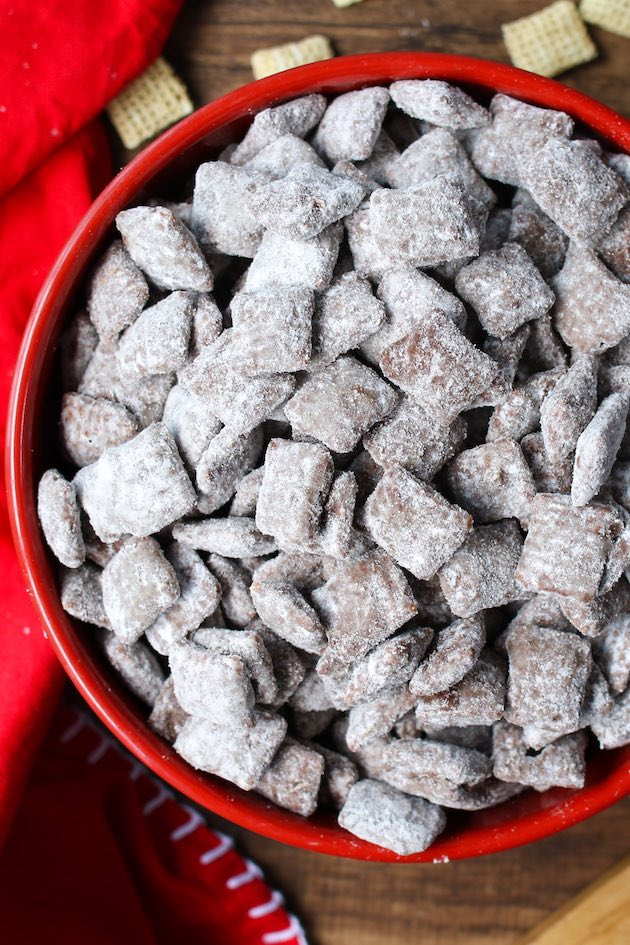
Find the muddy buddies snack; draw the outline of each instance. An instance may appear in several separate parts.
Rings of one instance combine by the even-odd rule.
[[[165,738],[187,763],[304,818],[326,808],[355,836],[406,856],[425,850],[445,827],[445,809],[479,811],[529,790],[582,787],[590,751],[630,743],[630,443],[629,158],[574,135],[571,117],[496,94],[487,108],[462,90],[438,80],[404,80],[327,98],[311,94],[256,114],[244,137],[202,164],[175,191],[118,213],[118,233],[89,271],[82,306],[72,319],[61,344],[62,395],[56,465],[39,479],[37,501],[43,536],[59,564],[60,603],[99,647],[157,737]]]

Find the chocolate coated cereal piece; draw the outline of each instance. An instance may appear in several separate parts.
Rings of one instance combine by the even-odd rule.
[[[533,787],[540,792],[555,786],[578,788],[583,787],[585,778],[585,766],[584,753],[586,745],[586,734],[581,731],[563,736],[545,747],[536,755],[531,754],[519,728],[506,722],[500,721],[493,728],[493,765],[495,777],[508,782],[515,782]]]
[[[189,468],[194,468],[211,441],[221,430],[221,422],[212,415],[207,405],[177,383],[171,390],[166,401],[162,420],[173,436],[181,456]]]
[[[264,474],[264,465],[245,474],[238,484],[229,509],[229,515],[244,516],[248,516],[255,517],[258,498]]]
[[[630,331],[630,288],[615,277],[590,249],[572,242],[569,247],[563,268],[553,280],[553,286],[557,296],[557,301],[554,311],[555,325],[566,344],[580,351],[595,353],[617,345]]]
[[[510,630],[506,641],[509,664],[506,719],[513,724],[522,726],[531,725],[540,726],[555,733],[556,737],[576,731],[580,726],[580,711],[592,665],[590,643],[579,635],[537,626],[521,626]]]
[[[330,645],[326,655],[337,660],[351,661],[360,659],[379,643],[391,636],[395,631],[415,615],[416,607],[411,590],[403,573],[388,555],[377,549],[357,559],[348,559],[337,564],[324,586],[314,591],[312,596],[317,608],[324,616]]]
[[[350,356],[344,356],[306,380],[285,406],[285,412],[295,432],[316,437],[330,449],[340,452],[348,452],[354,448],[363,434],[392,411],[398,400],[397,392],[373,371]]]
[[[256,522],[262,533],[273,536],[279,546],[286,550],[298,550],[307,546],[318,534],[323,506],[332,482],[334,470],[333,461],[327,449],[320,444],[302,443],[271,439],[265,457],[264,473],[256,508]]]
[[[90,318],[101,338],[115,339],[119,333],[135,321],[149,298],[149,290],[143,274],[133,261],[120,240],[115,240],[103,255],[91,277],[88,289],[87,306]]]
[[[475,665],[485,644],[486,634],[483,616],[475,616],[471,618],[458,620],[438,633],[435,638],[433,647],[426,658],[419,665],[409,684],[410,691],[417,696],[429,696],[449,689],[461,680]]]
[[[55,468],[45,472],[39,483],[37,497],[37,512],[45,539],[57,559],[68,568],[78,568],[85,560],[86,550],[81,527],[80,514],[74,485],[66,480]]]
[[[190,346],[191,355],[195,356],[205,347],[213,343],[223,331],[223,317],[215,301],[209,293],[201,293],[197,295],[193,317]]]
[[[216,554],[211,554],[208,560],[208,566],[221,585],[221,606],[226,618],[236,627],[246,627],[256,616],[256,612],[252,602],[250,591],[251,577],[243,567],[233,560],[228,559]]]
[[[386,472],[365,505],[365,527],[372,538],[400,564],[421,580],[429,580],[462,543],[472,524],[470,516],[459,508],[449,503],[431,487],[415,478],[401,467],[393,467]]]
[[[143,429],[162,419],[164,407],[169,393],[176,380],[174,374],[166,374],[153,376],[133,377],[119,376],[115,389],[116,399],[127,407],[136,417],[140,425]]]
[[[483,351],[498,364],[498,372],[493,381],[487,389],[481,393],[474,403],[474,407],[494,406],[503,403],[512,390],[517,371],[531,332],[532,321],[524,324],[514,332],[502,339],[491,336],[487,337],[483,344]]]
[[[418,786],[422,795],[422,779],[434,777],[446,780],[456,785],[463,784],[473,786],[482,782],[492,773],[492,764],[490,758],[478,751],[426,738],[395,740],[383,748],[383,760],[388,770],[384,780],[409,794],[414,795]]]
[[[279,137],[263,148],[259,152],[246,162],[245,167],[248,171],[260,174],[271,179],[278,180],[285,177],[291,169],[297,165],[304,164],[324,168],[325,164],[313,148],[302,139],[293,134],[287,133]]]
[[[294,709],[303,712],[321,712],[330,710],[333,706],[331,697],[320,676],[313,670],[308,670],[303,680],[289,701],[289,705]]]
[[[422,119],[436,125],[456,129],[468,129],[488,126],[491,121],[488,111],[476,102],[462,90],[443,81],[426,79],[428,80],[405,80],[393,82],[389,89],[393,102],[404,112],[414,118]]]
[[[233,516],[225,518],[209,518],[197,521],[176,524],[172,530],[173,538],[195,549],[215,553],[228,558],[240,558],[250,556],[258,556],[272,553],[277,549],[274,541],[261,533],[251,518]]]
[[[619,212],[630,196],[630,191],[624,181],[599,158],[592,148],[584,146],[582,142],[552,138],[521,168],[524,186],[544,212],[567,234],[573,239],[583,243],[596,243],[610,230]],[[557,186],[560,179],[563,186]]]
[[[573,129],[573,121],[566,113],[535,107],[502,94],[496,94],[490,105],[492,124],[488,127],[482,128],[474,137],[472,144],[472,161],[483,176],[516,186],[521,186],[523,165],[530,160],[535,161],[540,149],[548,139],[568,139]]]
[[[126,249],[133,261],[158,288],[165,290],[187,290],[205,291],[212,288],[213,278],[211,271],[193,235],[181,221],[169,210],[163,207],[148,207],[144,206],[122,211],[116,216],[116,225],[120,232]]]
[[[573,473],[573,457],[569,456],[556,462],[552,461],[546,449],[542,433],[538,432],[529,434],[522,439],[520,444],[524,457],[530,468],[537,491],[545,493],[570,493]]]
[[[85,311],[79,311],[61,337],[61,358],[62,390],[68,391],[77,389],[97,347],[99,340],[98,332]]]
[[[180,292],[173,292],[161,301],[144,310],[121,337],[117,354],[118,365],[123,375],[161,375],[179,370],[187,361],[194,306],[194,301],[190,293]]]
[[[401,339],[411,331],[422,327],[427,319],[437,310],[450,319],[458,328],[463,329],[466,322],[466,313],[463,305],[459,299],[428,276],[410,266],[398,266],[387,271],[380,281],[377,294],[384,304],[387,317],[385,322],[379,330],[361,344],[361,351],[368,360],[376,365],[389,346]]]
[[[463,411],[470,407],[479,395],[490,385],[498,371],[496,363],[477,349],[442,313],[436,311],[426,319],[425,324],[389,346],[380,357],[380,367],[386,377],[400,387],[430,415],[438,425],[447,426]]]
[[[420,852],[430,846],[446,825],[445,815],[439,807],[419,798],[412,798],[386,784],[373,780],[361,780],[351,788],[346,802],[339,815],[339,824],[345,829],[364,840],[392,850],[402,856]]]
[[[274,708],[278,708],[286,703],[296,690],[304,678],[306,671],[305,663],[293,646],[282,639],[261,623],[254,622],[250,627],[256,627],[265,644],[268,653],[272,661],[277,687],[277,697],[270,705]]]
[[[543,372],[558,368],[565,368],[568,363],[567,352],[558,334],[553,326],[553,317],[551,313],[530,323],[530,333],[524,354],[525,365],[530,372]]]
[[[552,307],[555,297],[553,291],[549,288],[525,250],[518,243],[508,243],[496,251],[484,254],[460,270],[455,280],[456,289],[461,298],[474,308],[484,329],[499,338],[505,338],[526,322],[544,315]]]
[[[195,503],[195,492],[185,470],[172,435],[163,424],[157,423],[147,428],[127,443],[107,449],[95,463],[80,470],[74,479],[80,504],[84,508],[97,535],[104,540],[113,540],[128,533],[137,537],[143,537],[157,532],[189,512]]]
[[[437,427],[425,411],[409,397],[405,396],[390,417],[366,434],[363,441],[365,447],[376,462],[385,468],[399,464],[414,473],[418,478],[430,481],[446,462],[461,449],[466,438],[467,424],[463,418],[458,416],[448,428]]]
[[[242,727],[235,723],[218,725],[203,719],[190,718],[180,732],[175,743],[175,750],[195,768],[214,774],[236,784],[244,790],[252,790],[257,784],[285,738],[288,723],[280,716],[266,711],[254,710],[252,727]]]
[[[523,547],[523,540],[516,522],[511,519],[490,525],[477,527],[468,535],[461,546],[441,568],[438,574],[443,592],[453,613],[460,617],[467,617],[489,608],[499,607],[525,596],[525,592],[518,586],[514,576]]]
[[[275,557],[259,565],[254,572],[255,579],[259,582],[284,582],[294,584],[299,590],[310,591],[322,585],[325,580],[324,571],[321,558],[314,555],[301,553],[297,554],[289,554],[282,552]]]
[[[372,87],[337,96],[328,106],[321,120],[313,141],[315,149],[323,154],[332,162],[343,160],[364,160],[370,157],[378,137],[390,97],[388,89],[379,87]]]
[[[82,467],[93,463],[108,449],[129,441],[138,433],[139,426],[137,420],[125,406],[107,399],[94,397],[78,393],[67,393],[63,395],[60,422],[60,439],[67,454],[76,466]]]
[[[275,678],[273,664],[261,633],[254,629],[236,630],[206,625],[195,632],[192,638],[193,642],[214,653],[226,656],[235,656],[242,660],[253,687],[257,703],[272,704],[279,694]]]
[[[396,722],[412,708],[417,700],[406,685],[401,685],[380,692],[370,700],[359,704],[351,708],[348,717],[349,721],[346,737],[348,747],[353,751],[359,749],[367,743],[390,732]]]
[[[316,544],[324,555],[334,558],[344,558],[353,552],[357,553],[363,546],[359,537],[355,532],[353,525],[358,488],[356,480],[352,472],[346,471],[338,474],[335,478],[330,489],[323,512],[321,522],[321,532]]]
[[[169,676],[163,684],[153,705],[152,710],[147,722],[150,728],[172,744],[176,739],[189,717],[188,713],[179,705],[175,695],[173,677]]]
[[[420,697],[416,707],[416,720],[422,729],[431,726],[444,727],[448,726],[491,725],[502,717],[504,709],[506,680],[505,671],[500,661],[489,651],[484,651],[479,659],[468,673],[457,683],[449,689],[430,695]]]
[[[220,161],[212,161],[201,165],[196,172],[192,214],[192,230],[204,250],[209,253],[219,253],[231,256],[254,257],[260,245],[264,229],[256,211],[256,197],[260,189],[266,182],[266,178],[241,167],[236,167]]]
[[[264,148],[284,135],[290,134],[302,138],[319,122],[326,108],[326,100],[323,95],[313,94],[292,100],[275,107],[266,109],[254,116],[252,124],[241,142],[237,145],[230,158],[232,165],[242,165],[249,161]]]
[[[290,170],[282,180],[260,185],[252,200],[254,214],[264,227],[289,239],[312,239],[327,227],[356,209],[364,196],[364,188],[356,182],[333,174],[325,168],[300,163]]]
[[[251,725],[254,702],[252,685],[243,660],[239,657],[210,650],[189,640],[174,643],[169,652],[169,663],[174,682],[175,694],[182,708],[197,718],[202,718],[214,724],[228,724],[244,727]]]
[[[310,816],[317,809],[318,797],[325,766],[324,758],[315,750],[288,737],[281,746],[271,764],[255,787],[257,791],[280,806],[303,816]]]
[[[591,720],[591,729],[596,736],[602,749],[614,749],[630,743],[630,687],[616,699],[611,706],[596,713]]]
[[[233,332],[227,355],[231,365],[237,370],[248,375],[270,374],[303,370],[308,364],[311,354],[311,335],[314,304],[312,291],[304,287],[285,287],[281,289],[270,289],[249,293],[239,292],[231,301]]]
[[[344,223],[353,264],[354,270],[374,282],[378,282],[392,265],[390,260],[384,257],[381,249],[377,244],[374,238],[373,225],[370,214],[369,202],[366,201],[344,219]]]
[[[541,406],[545,397],[555,386],[564,373],[562,367],[532,375],[524,384],[514,388],[504,401],[495,408],[488,424],[487,439],[488,443],[507,438],[517,441],[529,433],[535,432],[539,428]]]
[[[370,700],[383,690],[400,686],[408,682],[427,650],[433,638],[433,631],[427,627],[419,627],[415,629],[404,631],[378,645],[361,661],[357,663],[349,678],[344,694],[351,705]]]
[[[463,451],[446,466],[445,473],[447,485],[455,501],[474,516],[476,524],[486,524],[505,518],[515,517],[522,521],[527,521],[536,492],[531,472],[526,462],[520,447],[513,439],[502,439]]]
[[[107,633],[104,638],[104,652],[107,659],[114,668],[120,675],[127,688],[142,701],[150,706],[154,704],[159,695],[165,680],[164,674],[154,654],[141,641],[128,646],[121,642],[114,633]]]
[[[197,464],[196,473],[197,486],[201,493],[198,499],[198,509],[204,514],[210,514],[222,506],[234,493],[244,474],[250,471],[259,461],[263,445],[263,437],[261,428],[257,428],[244,435],[236,435],[228,427],[224,427],[217,435],[212,438]]]
[[[324,771],[320,789],[320,801],[322,805],[332,807],[337,810],[341,809],[346,802],[350,789],[360,779],[357,767],[350,759],[335,751],[313,743],[312,748],[321,755],[324,761]]]
[[[307,652],[321,654],[326,646],[326,636],[321,621],[316,613],[299,590],[288,582],[275,582],[259,581],[256,576],[251,586],[252,600],[258,614],[264,623],[274,631],[281,638]]]
[[[335,279],[321,295],[318,300],[313,321],[313,354],[308,370],[315,370],[330,364],[339,356],[354,348],[358,347],[380,329],[385,319],[385,310],[383,304],[373,296],[369,282],[356,272],[348,272]]]
[[[271,415],[276,407],[284,403],[295,389],[295,379],[289,375],[265,375],[257,377],[247,377],[232,369],[225,355],[230,332],[224,332],[214,345],[206,348],[180,372],[179,379],[181,385],[192,394],[206,403],[210,412],[224,423],[235,434],[244,434],[251,431]]]
[[[386,180],[392,187],[405,190],[417,187],[444,174],[460,183],[471,199],[490,209],[496,202],[496,195],[479,175],[469,160],[463,147],[448,130],[437,128],[424,135],[403,151],[401,155],[389,163],[385,174]]]
[[[534,500],[523,551],[516,574],[517,580],[528,590],[536,592],[548,592],[587,601],[597,596],[601,579],[614,541],[621,531],[621,521],[617,512],[609,505],[597,503],[581,508],[573,508],[570,496],[538,494]]]
[[[545,398],[541,406],[541,430],[547,452],[552,462],[559,462],[572,454],[582,433],[594,414],[597,402],[597,363],[594,357],[585,356],[576,358],[570,368]]]
[[[154,623],[158,616],[174,604],[180,598],[180,586],[174,569],[164,556],[158,543],[152,538],[127,539],[102,572],[102,587],[103,605],[112,629],[124,644],[134,644],[146,629]]]
[[[608,622],[604,629],[604,635],[594,646],[595,656],[604,672],[613,693],[617,695],[624,692],[630,682],[630,614],[623,613]]]
[[[380,188],[381,184],[377,183],[373,178],[369,176],[363,168],[367,166],[370,171],[373,166],[370,161],[362,162],[361,168],[349,161],[339,161],[332,167],[332,173],[343,178],[350,180],[357,183],[362,186],[365,194],[368,195]],[[387,155],[383,155],[383,163],[384,165],[388,157]],[[376,165],[380,170],[381,161],[379,160]]]
[[[244,288],[248,293],[266,288],[301,285],[316,290],[321,291],[329,285],[337,259],[343,231],[342,223],[334,223],[311,240],[288,239],[270,231],[265,232],[260,248],[247,272]]]
[[[406,263],[419,267],[428,267],[478,253],[480,244],[479,217],[461,183],[445,176],[439,176],[412,189],[401,191],[383,189],[375,191],[370,197],[369,210],[369,225],[373,239],[385,258],[385,266]]]
[[[70,615],[83,622],[105,629],[110,629],[110,623],[103,606],[101,575],[102,571],[90,562],[86,562],[71,570],[63,570],[61,576],[60,598],[62,606]]]
[[[521,245],[546,279],[553,277],[561,268],[564,260],[569,239],[562,231],[540,208],[526,190],[518,189],[515,194],[512,203],[512,210],[509,228],[509,240]]]
[[[615,223],[605,238],[601,243],[598,250],[607,265],[620,280],[626,283],[630,283],[630,207],[626,206],[621,211]]]
[[[611,471],[625,432],[630,398],[629,394],[613,393],[601,402],[593,418],[581,434],[577,442],[571,495],[574,506],[584,506],[598,493]]]
[[[221,594],[221,588],[215,577],[210,573],[200,557],[194,550],[175,541],[166,551],[166,557],[173,567],[181,590],[178,600],[155,621],[146,631],[146,638],[155,651],[163,655],[167,654],[171,646],[198,628],[204,619],[214,612],[218,606]]]

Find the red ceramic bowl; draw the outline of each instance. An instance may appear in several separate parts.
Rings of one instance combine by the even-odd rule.
[[[612,752],[595,752],[589,762],[586,786],[580,790],[557,789],[541,794],[532,791],[495,809],[470,815],[450,813],[447,831],[429,851],[406,858],[354,838],[339,827],[333,815],[323,813],[307,819],[282,810],[255,794],[248,794],[219,779],[195,771],[145,725],[145,714],[99,657],[89,632],[77,625],[62,610],[55,581],[55,567],[44,544],[35,515],[35,483],[54,458],[56,387],[52,368],[61,328],[77,303],[87,269],[114,231],[112,223],[118,211],[151,195],[168,194],[170,184],[187,176],[192,168],[241,134],[258,110],[310,92],[337,93],[405,78],[438,78],[462,84],[484,101],[498,90],[537,105],[564,110],[613,149],[630,151],[630,122],[603,105],[556,82],[497,63],[456,56],[419,53],[390,53],[339,58],[298,68],[243,87],[194,113],[148,147],[115,178],[85,216],[60,256],[39,297],[28,324],[16,370],[10,405],[6,457],[10,515],[16,547],[32,596],[53,647],[71,679],[103,722],[137,758],[172,786],[202,806],[246,828],[285,843],[338,856],[377,861],[425,861],[466,858],[504,850],[548,836],[590,816],[630,793],[630,747]]]

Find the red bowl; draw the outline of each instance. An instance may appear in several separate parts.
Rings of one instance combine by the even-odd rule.
[[[241,134],[258,110],[310,92],[337,93],[405,78],[438,78],[462,84],[484,101],[497,91],[509,94],[534,104],[564,110],[615,150],[630,151],[630,122],[603,105],[559,83],[501,64],[458,56],[420,53],[386,53],[333,59],[299,68],[249,84],[200,109],[150,145],[118,175],[93,204],[64,249],[40,293],[28,324],[17,365],[9,409],[6,462],[10,517],[17,552],[35,604],[53,646],[68,675],[103,722],[137,758],[177,790],[209,810],[237,824],[284,843],[329,854],[373,861],[426,861],[467,858],[500,851],[546,837],[587,818],[630,793],[630,748],[594,753],[588,764],[587,783],[582,790],[556,789],[540,794],[533,791],[491,810],[472,814],[450,813],[448,830],[429,851],[407,858],[354,838],[339,827],[333,815],[322,813],[306,819],[283,810],[254,794],[248,794],[221,780],[194,770],[146,725],[143,711],[101,660],[86,629],[74,623],[60,606],[54,564],[43,542],[36,517],[35,484],[55,454],[49,431],[54,428],[51,373],[62,325],[77,303],[87,269],[113,232],[113,219],[120,210],[151,195],[168,193],[170,182],[183,179],[195,166]]]

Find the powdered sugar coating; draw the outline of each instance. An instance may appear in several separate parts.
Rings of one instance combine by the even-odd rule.
[[[172,531],[174,539],[198,550],[216,553],[228,558],[240,558],[250,556],[257,556],[272,553],[276,550],[275,542],[261,533],[251,518],[232,516],[225,518],[210,518],[175,525]]]
[[[564,373],[562,367],[532,375],[525,383],[515,386],[502,403],[496,407],[490,419],[486,438],[488,443],[504,439],[520,440],[524,436],[537,430],[540,426],[541,406],[545,397],[555,386]]]
[[[442,630],[436,635],[433,648],[421,663],[410,681],[410,691],[416,696],[429,696],[449,689],[461,680],[475,665],[485,644],[486,638],[485,624],[482,617],[476,616],[471,618],[457,620],[448,627]]]
[[[302,138],[319,122],[326,108],[326,98],[318,94],[311,94],[262,111],[257,114],[242,141],[237,145],[230,157],[231,164],[239,166],[249,161],[266,147],[284,135],[289,134]]]
[[[460,270],[455,280],[455,286],[460,297],[474,308],[484,329],[499,338],[505,338],[526,322],[546,314],[553,304],[555,296],[524,249],[518,243],[508,243],[496,251],[484,254]]]
[[[302,370],[307,367],[311,354],[311,339],[314,304],[312,291],[305,287],[285,287],[281,289],[269,289],[251,293],[241,292],[232,298],[231,308],[233,331],[227,355],[230,365],[246,375],[270,374]]]
[[[221,422],[213,416],[206,404],[177,383],[171,390],[166,401],[162,420],[173,436],[180,454],[188,468],[194,469],[210,442],[221,431]]]
[[[334,99],[328,106],[321,120],[313,141],[315,149],[323,154],[333,163],[340,160],[365,160],[370,156],[378,137],[389,100],[389,90],[379,87],[372,87],[343,94]]]
[[[89,315],[101,338],[116,338],[119,333],[135,321],[149,298],[149,289],[141,271],[128,254],[121,241],[116,240],[109,247],[104,254],[91,277],[88,292],[87,306]]]
[[[250,595],[251,576],[247,570],[234,560],[228,559],[216,554],[211,554],[208,560],[208,566],[221,585],[221,607],[223,612],[232,625],[239,627],[246,627],[257,615]]]
[[[344,356],[305,381],[285,406],[285,412],[294,432],[316,437],[330,449],[339,452],[348,452],[354,448],[363,434],[392,411],[398,400],[397,392],[373,371],[350,356]]]
[[[330,283],[338,256],[343,230],[341,223],[334,223],[314,238],[307,240],[290,239],[270,231],[265,233],[259,249],[247,273],[244,287],[246,291],[251,292],[267,288],[300,285],[319,291],[323,290]]]
[[[492,761],[484,754],[473,749],[468,749],[441,741],[434,741],[428,738],[412,738],[393,741],[383,749],[383,761],[386,767],[386,772],[383,776],[387,782],[409,794],[422,796],[425,778],[443,779],[454,785],[464,785],[473,786],[481,783],[489,777],[492,771]]]
[[[130,441],[138,432],[139,426],[137,420],[124,405],[102,398],[97,398],[78,393],[67,393],[63,396],[60,421],[60,439],[67,454],[74,464],[79,467],[86,466],[94,462],[108,449]]]
[[[420,697],[416,707],[416,720],[421,728],[432,726],[444,727],[448,726],[491,725],[502,717],[505,703],[506,674],[502,664],[490,651],[485,651],[481,657],[461,680],[449,689],[432,695]]]
[[[339,815],[339,824],[362,839],[390,849],[403,856],[422,851],[430,845],[444,828],[446,820],[440,808],[420,798],[412,798],[390,786],[374,780],[361,780],[351,788],[347,800]]]
[[[272,629],[279,637],[306,652],[320,654],[324,651],[327,642],[325,632],[319,617],[300,591],[290,583],[277,581],[261,581],[255,578],[251,588],[252,600],[258,614],[266,626]]]
[[[164,655],[168,653],[172,645],[197,629],[205,619],[217,609],[221,595],[221,587],[197,553],[186,545],[175,542],[166,550],[166,557],[174,569],[180,589],[180,595],[176,602],[157,619],[145,632],[147,640],[157,652]]]
[[[425,120],[435,125],[458,129],[478,128],[489,125],[491,120],[488,112],[462,90],[443,81],[426,79],[427,80],[405,80],[394,82],[390,87],[390,92],[393,102],[404,112],[414,118]]]
[[[226,656],[236,656],[241,659],[252,684],[257,703],[271,704],[278,698],[278,688],[275,678],[273,664],[261,633],[255,629],[236,630],[206,625],[196,631],[192,638],[193,642],[214,653]]]
[[[463,451],[447,465],[445,472],[448,488],[456,502],[472,514],[477,524],[485,524],[514,516],[524,522],[528,519],[536,491],[531,473],[519,445],[512,439],[503,439]]]
[[[319,790],[325,767],[324,759],[317,751],[292,739],[287,739],[279,749],[273,761],[257,785],[256,790],[280,806],[302,816],[310,816],[317,807]]]
[[[91,524],[98,536],[105,540],[113,540],[127,533],[140,537],[148,536],[160,530],[191,510],[195,502],[195,492],[187,475],[171,434],[163,424],[155,423],[124,444],[107,449],[95,463],[80,470],[74,480],[80,504],[88,514]]]
[[[329,365],[339,356],[352,349],[360,346],[380,329],[385,319],[385,310],[383,304],[374,297],[367,279],[354,272],[348,272],[334,280],[328,288],[319,297],[313,320],[313,355],[308,369],[313,370]]]
[[[554,138],[548,140],[530,161],[526,162],[522,170],[523,184],[540,207],[571,239],[584,243],[597,243],[611,228],[619,212],[630,196],[630,191],[624,181],[599,158],[592,148],[584,146],[583,142]]]
[[[610,620],[605,626],[603,638],[597,641],[594,648],[595,656],[604,672],[613,693],[619,695],[627,689],[630,682],[630,615],[623,613]]]
[[[192,214],[192,230],[204,250],[209,253],[219,253],[252,258],[259,248],[263,234],[263,225],[257,214],[255,199],[267,178],[254,172],[219,161],[202,164],[196,172]]]
[[[534,482],[537,491],[545,493],[570,493],[573,473],[573,457],[569,456],[564,459],[553,462],[546,449],[542,433],[537,432],[526,435],[521,441],[520,445],[526,461],[530,468]]]
[[[126,330],[120,341],[117,353],[118,366],[124,375],[160,375],[178,371],[187,361],[194,303],[191,293],[173,292],[161,301],[143,311],[130,328]]]
[[[599,252],[609,269],[624,283],[630,283],[630,207],[626,206],[620,212],[615,223],[599,246]]]
[[[37,495],[37,513],[47,543],[58,560],[68,568],[78,568],[85,560],[86,550],[81,528],[80,513],[74,486],[64,478],[57,469],[46,470],[39,483]]]
[[[88,561],[72,569],[64,569],[61,574],[60,589],[60,597],[62,606],[67,613],[81,621],[105,629],[110,629],[110,623],[103,606],[101,575],[101,569]]]
[[[438,425],[448,425],[488,387],[496,375],[497,369],[495,362],[478,350],[442,313],[435,311],[426,320],[424,326],[411,332],[388,347],[380,358],[380,368],[387,378],[402,389],[427,412]]]
[[[578,732],[561,737],[542,749],[539,754],[532,756],[528,753],[528,747],[519,728],[506,722],[498,722],[493,728],[493,768],[495,776],[504,781],[510,781],[530,785],[540,792],[554,786],[578,788],[583,787],[585,778],[585,764],[584,753],[586,745],[586,737],[584,732]]]
[[[594,414],[597,401],[597,364],[594,358],[587,356],[577,358],[567,372],[558,382],[545,398],[541,406],[541,430],[547,452],[553,462],[561,461],[570,455],[574,450],[582,433]]]
[[[571,494],[573,505],[584,506],[596,495],[610,474],[626,430],[626,423],[630,401],[630,394],[612,393],[601,402],[594,416],[577,441]]]
[[[146,629],[151,626],[161,613],[174,604],[180,598],[180,586],[174,569],[164,556],[158,543],[152,538],[127,539],[120,549],[105,567],[102,574],[103,605],[112,629],[123,643],[130,644],[135,643]]]
[[[151,729],[173,744],[189,717],[179,704],[175,696],[173,679],[170,675],[163,684],[153,705],[151,713],[147,719],[147,723]]]
[[[314,149],[301,138],[291,133],[282,135],[262,149],[245,163],[245,168],[250,172],[255,172],[275,180],[284,178],[293,167],[300,164],[311,165],[322,168],[326,166],[323,160],[319,157]]]
[[[440,176],[411,189],[402,191],[379,189],[371,195],[369,205],[369,224],[373,239],[390,265],[406,263],[419,267],[428,267],[478,253],[480,244],[479,219],[462,185],[449,177]]]
[[[461,544],[472,525],[471,517],[457,506],[449,504],[439,493],[400,467],[393,467],[387,470],[367,502],[365,509],[365,525],[370,536],[400,564],[421,580],[429,580]]]
[[[138,698],[147,705],[152,706],[158,698],[164,682],[164,674],[157,660],[151,651],[143,643],[139,642],[129,645],[125,645],[112,633],[107,633],[104,638],[104,650],[105,656],[118,673],[129,690]]]
[[[64,391],[71,391],[77,389],[98,345],[99,337],[96,329],[85,311],[79,311],[61,337],[61,363],[62,387]]]
[[[404,631],[376,646],[362,661],[358,662],[350,675],[344,695],[350,705],[370,700],[383,690],[401,686],[408,682],[428,648],[433,637],[433,631],[427,627],[418,628]]]
[[[468,617],[486,609],[502,606],[526,595],[518,585],[514,577],[524,543],[515,520],[506,520],[495,524],[477,527],[469,534],[454,555],[443,565],[438,573],[442,590],[453,613],[460,617]]]
[[[543,212],[525,189],[518,189],[514,195],[509,226],[509,239],[522,246],[546,279],[555,275],[561,268],[565,257],[568,241],[566,234]]]
[[[162,207],[137,207],[120,212],[116,218],[116,225],[120,232],[126,249],[134,262],[158,288],[166,290],[189,289],[199,291],[210,290],[213,285],[212,273],[193,235],[170,210]]]
[[[196,468],[196,481],[200,494],[196,505],[201,514],[210,514],[221,507],[234,493],[243,476],[253,468],[260,459],[263,446],[262,430],[258,427],[244,435],[238,435],[225,426],[210,441],[200,458]]]

